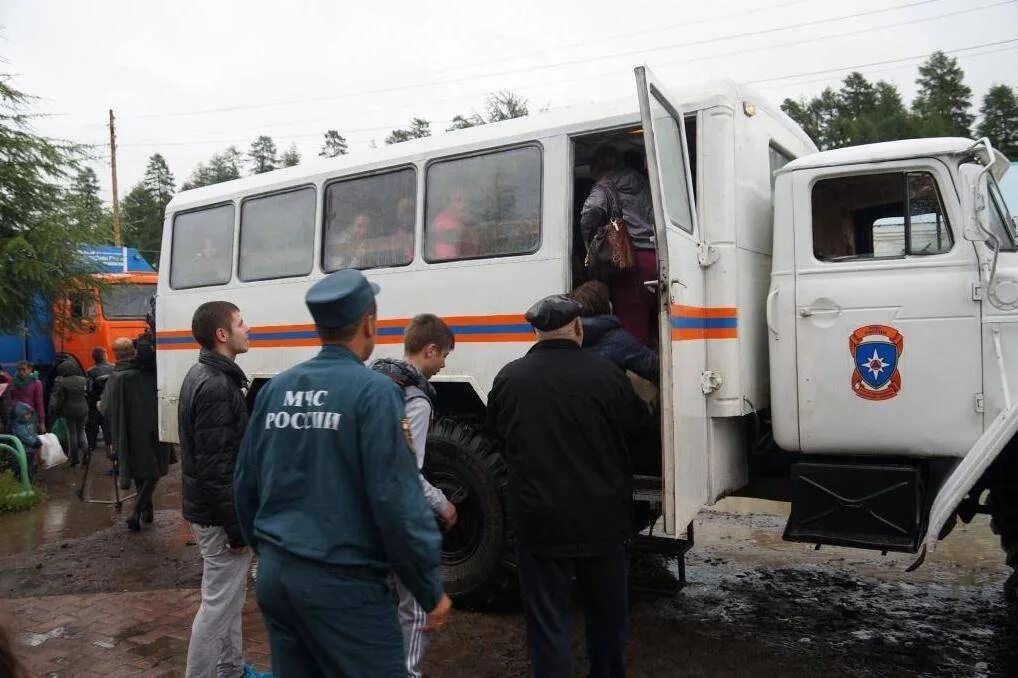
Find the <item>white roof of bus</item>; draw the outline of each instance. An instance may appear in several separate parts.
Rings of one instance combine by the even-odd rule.
[[[170,211],[227,200],[239,194],[256,193],[294,185],[299,180],[312,181],[321,176],[345,174],[344,170],[370,170],[391,165],[400,160],[407,162],[442,151],[454,153],[461,147],[466,148],[494,140],[504,140],[507,144],[539,136],[545,132],[589,125],[597,121],[607,127],[616,124],[629,124],[639,116],[636,96],[612,101],[572,106],[536,113],[519,118],[450,132],[441,132],[433,136],[326,159],[316,158],[300,165],[177,193],[166,209]],[[750,98],[757,107],[768,110],[786,121],[791,128],[796,128],[795,124],[753,91],[730,80],[720,80],[697,86],[669,89],[671,95],[686,111],[722,104],[733,106],[743,98]]]

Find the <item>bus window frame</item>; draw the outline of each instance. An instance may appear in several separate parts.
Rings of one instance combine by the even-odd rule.
[[[405,263],[358,268],[359,271],[396,269],[410,267],[417,259],[417,246],[423,234],[419,234],[418,221],[420,206],[418,199],[418,194],[423,192],[419,180],[421,175],[418,165],[414,162],[410,161],[393,166],[387,166],[329,178],[322,182],[321,203],[318,213],[321,226],[318,238],[319,249],[318,266],[321,272],[327,275],[340,269],[329,269],[326,265],[326,213],[328,202],[328,189],[332,185],[349,181],[394,173],[410,169],[413,173],[414,199],[414,237],[413,256]]]
[[[169,288],[173,290],[199,289],[209,287],[222,287],[228,285],[233,281],[239,247],[237,242],[239,226],[239,215],[238,204],[235,199],[229,199],[218,202],[199,206],[174,212],[172,216],[170,243],[170,266],[168,280]],[[174,245],[176,241],[176,219],[180,216],[224,206],[232,206],[234,210],[231,244],[230,269],[230,276],[226,281],[196,285],[174,286],[173,281],[173,269],[176,258],[174,254]]]
[[[430,266],[453,264],[460,262],[530,256],[539,252],[544,247],[545,228],[543,211],[545,206],[544,191],[545,148],[540,139],[534,139],[529,141],[521,142],[430,158],[424,163],[423,184],[424,199],[421,228],[421,259]],[[522,149],[529,147],[537,148],[539,155],[539,175],[538,206],[539,228],[537,243],[534,248],[528,251],[502,254],[493,254],[433,260],[428,257],[427,233],[428,201],[430,194],[428,187],[428,173],[434,164]]]
[[[296,278],[306,278],[315,272],[315,251],[317,224],[313,222],[317,217],[318,187],[313,181],[299,184],[257,194],[247,195],[240,199],[235,217],[235,237],[236,241],[235,250],[235,275],[238,282],[249,283]],[[243,211],[245,203],[249,201],[300,191],[311,187],[313,196],[312,215],[312,228],[311,249],[308,270],[302,273],[253,278],[244,278],[241,274],[240,266],[243,237]]]

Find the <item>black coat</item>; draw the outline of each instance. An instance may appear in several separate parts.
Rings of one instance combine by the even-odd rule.
[[[234,505],[233,480],[237,454],[248,419],[244,390],[247,384],[246,376],[234,361],[203,348],[198,361],[189,371],[182,384],[178,409],[179,435],[182,453],[182,482],[183,518],[194,524],[223,526],[233,547],[244,545]]]
[[[643,421],[644,408],[621,369],[604,359],[583,351],[571,340],[540,341],[523,357],[506,365],[496,377],[488,402],[488,426],[503,440],[509,472],[510,503],[519,544],[539,555],[550,557],[602,555],[623,547],[632,539],[632,474],[629,455],[629,441]]]
[[[156,376],[151,370],[141,368],[132,360],[118,361],[104,389],[100,407],[107,420],[112,445],[118,457],[119,478],[122,488],[130,487],[131,480],[158,479],[167,473],[169,462],[169,446],[160,443],[158,436],[158,402]]]
[[[646,177],[631,168],[624,167],[612,170],[600,178],[592,188],[581,210],[580,227],[584,245],[588,246],[597,229],[606,223],[608,218],[608,191],[614,191],[634,248],[639,249],[655,249],[654,240],[655,232],[652,200],[650,186]]]
[[[88,404],[86,398],[86,379],[81,370],[73,360],[67,359],[60,363],[55,370],[56,375],[50,400],[50,406],[54,420],[61,417],[76,419],[82,419],[88,416]]]
[[[601,315],[581,318],[584,335],[583,349],[594,353],[609,360],[624,370],[629,370],[641,377],[655,383],[659,383],[659,357],[657,353],[639,342],[628,332],[622,328],[620,320],[613,315]]]

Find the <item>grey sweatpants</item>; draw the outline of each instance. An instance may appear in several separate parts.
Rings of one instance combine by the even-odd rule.
[[[423,630],[427,620],[427,613],[418,603],[411,592],[402,583],[397,577],[393,576],[394,586],[398,596],[398,617],[402,633],[407,674],[407,678],[421,678],[421,672],[420,667],[427,642],[427,636]]]
[[[219,526],[202,526],[191,524],[192,529],[203,559],[202,602],[193,623],[187,657],[185,678],[207,678],[214,673],[217,678],[237,678],[243,674],[244,664],[242,656],[242,628],[241,615],[246,593],[247,576],[252,557],[251,553],[235,554],[231,552],[225,530]]]

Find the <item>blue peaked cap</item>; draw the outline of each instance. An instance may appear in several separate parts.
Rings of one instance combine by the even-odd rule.
[[[305,297],[305,302],[316,324],[324,328],[340,328],[359,320],[368,309],[380,289],[378,285],[368,281],[360,271],[355,269],[342,269],[328,275],[311,286]]]

